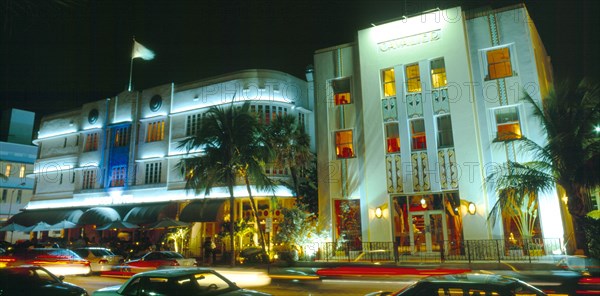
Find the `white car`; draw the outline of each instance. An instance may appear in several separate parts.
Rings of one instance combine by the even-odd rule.
[[[114,254],[110,249],[99,247],[83,247],[72,250],[77,254],[90,262],[92,272],[110,271],[113,266],[117,266],[123,263],[124,258],[122,256]]]

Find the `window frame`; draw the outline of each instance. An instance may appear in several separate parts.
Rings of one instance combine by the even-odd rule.
[[[160,184],[161,182],[162,170],[162,162],[158,161],[160,162],[149,162],[145,164],[144,183],[145,184]]]
[[[355,157],[354,140],[354,135],[352,129],[346,129],[342,130],[334,131],[334,143],[336,159],[346,159]],[[341,135],[349,132],[351,141],[349,142],[341,142],[342,138],[343,139]],[[350,155],[343,154],[349,151],[343,149],[349,148]],[[338,143],[338,134],[340,140]]]
[[[436,58],[429,61],[430,63],[430,71],[431,87],[434,89],[438,89],[442,88],[447,87],[447,74],[446,70],[445,61],[443,57],[439,57],[441,58]],[[440,61],[443,66],[442,68],[435,68],[436,69],[444,69],[440,72],[434,74],[434,63]],[[443,77],[443,86],[435,82],[440,80],[435,77]]]
[[[520,107],[522,105],[509,105],[495,108],[491,109],[493,122],[494,132],[493,131],[494,137],[493,142],[502,142],[523,139],[523,123],[521,120],[521,115],[522,111]],[[498,115],[499,117],[498,111],[507,110],[512,109],[516,111],[516,120],[502,122],[498,123]],[[514,126],[516,124],[518,128],[518,133],[512,133],[502,132],[498,129],[501,127],[510,127],[504,130],[516,130],[513,128],[511,129],[510,126]],[[501,134],[506,134],[502,137]]]
[[[447,113],[443,114],[442,114],[435,116],[436,126],[436,130],[437,142],[438,148],[450,148],[454,147],[453,135],[453,131],[451,119],[451,114]],[[445,130],[440,129],[440,120],[444,118],[448,118],[449,128],[450,129],[443,129]],[[444,135],[449,137],[451,143],[449,145],[447,144],[442,144],[442,135],[444,131],[449,131],[449,135]]]
[[[417,93],[422,92],[422,84],[420,74],[420,67],[418,61],[417,63],[413,63],[405,65],[404,70],[406,85],[406,92],[409,93]],[[409,71],[414,71],[411,69],[416,69],[416,74],[418,75],[412,76],[414,75],[409,75]],[[417,87],[411,87],[411,85],[415,86]]]
[[[160,119],[162,120],[151,121],[153,122],[148,122],[146,126],[146,143],[162,141],[164,140],[165,123],[165,119]]]
[[[353,104],[352,85],[352,81],[350,77],[344,77],[340,78],[330,80],[330,86],[332,90],[333,102],[335,106],[339,106]],[[334,86],[336,81],[340,81],[340,90],[336,92],[336,86]],[[342,95],[339,99],[337,95]],[[347,92],[343,92],[344,89]],[[347,80],[347,85],[346,83]]]
[[[383,97],[385,98],[389,98],[397,96],[396,80],[396,76],[395,71],[393,67],[389,68],[383,69],[381,71],[381,81]],[[387,81],[386,80],[386,73],[390,73],[389,77],[391,77],[391,80]],[[392,89],[390,89],[393,94],[392,93],[388,94],[386,90],[388,89],[388,85]]]
[[[386,154],[390,154],[401,153],[400,130],[398,123],[399,122],[388,122],[384,124],[384,129],[386,145]],[[396,133],[396,137],[395,138],[391,137],[389,131],[391,130],[387,127],[391,127],[394,128]],[[393,147],[392,140],[395,139],[396,145],[397,146]],[[395,150],[392,148],[396,148]]]
[[[411,141],[411,151],[420,151],[427,150],[427,140],[425,124],[425,119],[423,118],[415,118],[409,120],[409,130]],[[413,123],[419,121],[421,121],[423,130],[419,132],[415,132],[414,128]],[[420,142],[414,142],[418,140],[416,139],[421,139],[421,138],[425,139],[422,142],[422,147],[418,143]]]
[[[511,43],[484,49],[480,50],[480,56],[482,63],[483,81],[490,81],[517,76],[516,51],[513,43]],[[508,63],[509,75],[505,75],[500,77],[492,77],[490,69],[492,65],[496,66]],[[505,50],[503,49],[507,50],[508,58],[500,61],[495,61],[492,63],[490,63],[489,58],[489,53],[496,51]]]

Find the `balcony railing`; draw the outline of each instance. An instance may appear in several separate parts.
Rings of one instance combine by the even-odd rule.
[[[390,242],[364,242],[360,243],[350,242],[329,242],[309,244],[302,246],[299,256],[299,261],[349,262],[433,262],[464,261],[468,262],[479,261],[517,261],[524,262],[557,261],[564,252],[564,247],[562,239],[538,239],[516,240],[492,239],[488,240],[466,240],[458,242],[448,241],[438,244],[436,249],[431,251],[418,250],[413,246],[403,246]]]

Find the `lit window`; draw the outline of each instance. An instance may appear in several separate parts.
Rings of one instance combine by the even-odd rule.
[[[98,149],[98,133],[92,133],[86,135],[84,150],[84,152],[93,151],[97,151]]]
[[[12,169],[12,165],[10,164],[6,164],[5,171],[4,175],[7,177],[10,177],[11,169]]]
[[[113,147],[124,147],[128,145],[129,145],[130,131],[129,125],[128,127],[117,128],[115,131],[114,141],[113,145],[115,146]]]
[[[386,149],[387,153],[395,153],[400,151],[400,146],[399,131],[398,124],[396,123],[390,123],[385,125],[386,141]]]
[[[111,187],[121,187],[125,185],[126,173],[126,166],[116,166],[112,168],[111,175]]]
[[[406,71],[407,91],[410,92],[420,92],[421,88],[420,73],[418,64],[414,64],[406,66]]]
[[[336,154],[338,158],[350,158],[354,157],[353,144],[353,139],[352,130],[346,130],[344,131],[339,131],[335,133],[336,149]]]
[[[496,140],[501,141],[520,139],[522,136],[520,125],[519,114],[518,109],[515,105],[511,107],[497,109],[494,111],[497,129]]]
[[[147,135],[146,142],[150,142],[161,141],[164,139],[164,120],[153,122],[152,122],[148,124],[147,131]]]
[[[411,134],[412,144],[412,150],[424,150],[427,148],[425,130],[424,119],[420,118],[422,119],[415,119],[410,121]]]
[[[447,83],[446,73],[444,60],[443,58],[439,58],[431,61],[431,74],[432,84],[433,88],[439,88],[444,87],[448,84]]]
[[[95,169],[91,169],[89,170],[85,170],[83,173],[83,181],[82,188],[85,189],[91,189],[95,188],[96,178],[96,171]]]
[[[442,148],[453,147],[453,139],[452,130],[451,119],[450,115],[443,115],[437,117],[438,144],[438,148]]]
[[[158,162],[159,163],[148,163],[146,164],[145,177],[145,184],[151,184],[160,183],[161,176],[162,170],[162,163]]]
[[[383,87],[384,96],[387,97],[396,95],[395,75],[393,67],[392,69],[387,69],[382,71]]]
[[[512,69],[511,65],[509,48],[506,47],[493,50],[487,51],[486,56],[487,56],[488,74],[488,79],[497,79],[512,76]]]
[[[334,80],[330,83],[333,89],[334,97],[334,101],[335,105],[343,105],[352,103],[350,89],[350,80],[351,79],[347,78],[346,79]]]
[[[19,178],[23,178],[25,177],[25,173],[26,167],[24,164],[21,164],[19,172]]]

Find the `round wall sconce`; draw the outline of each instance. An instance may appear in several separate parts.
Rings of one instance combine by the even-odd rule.
[[[468,207],[467,209],[469,214],[474,215],[476,212],[476,206],[473,202],[469,202]]]
[[[423,198],[421,198],[420,203],[422,208],[427,208],[427,201]]]
[[[382,218],[383,214],[383,209],[382,211],[381,207],[377,207],[375,210],[375,216],[380,219]]]

